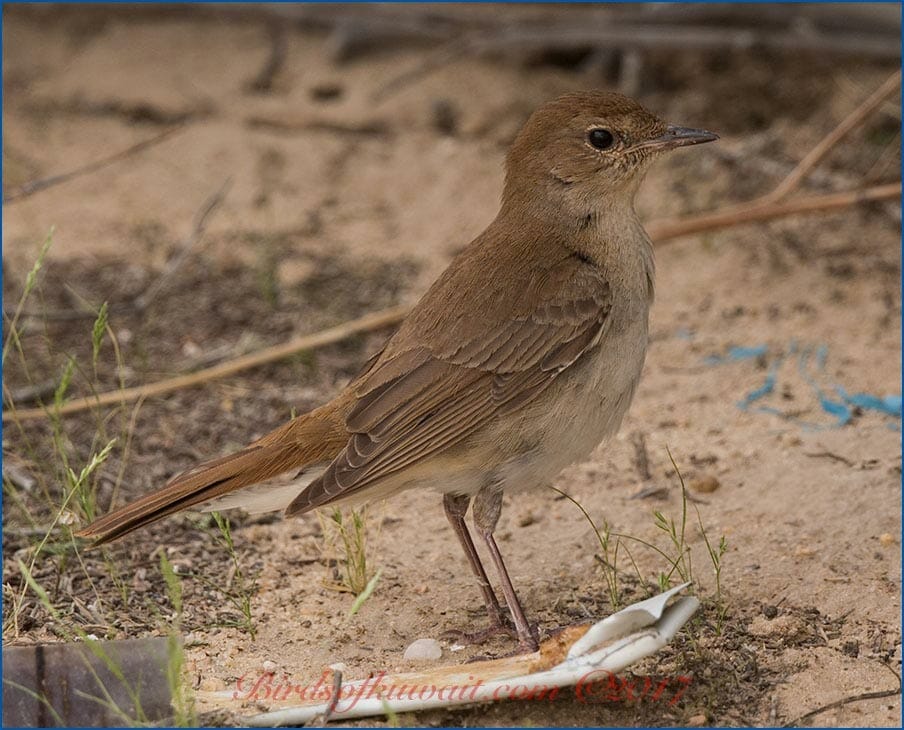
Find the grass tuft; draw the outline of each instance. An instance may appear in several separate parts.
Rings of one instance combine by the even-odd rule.
[[[325,542],[324,547],[325,554],[330,548],[337,554],[338,569],[336,588],[350,592],[358,598],[366,592],[368,597],[376,583],[371,563],[368,557],[368,508],[350,509],[346,511],[336,506],[325,520],[318,511]]]
[[[166,669],[167,679],[170,689],[174,713],[173,722],[176,727],[195,727],[197,723],[193,696],[189,687],[184,680],[185,658],[184,649],[180,637],[183,609],[183,595],[181,579],[166,556],[165,551],[160,550],[160,567],[169,600],[174,610],[174,618],[171,629],[168,633],[168,655],[169,659]]]
[[[627,555],[634,573],[643,586],[649,585],[626,543],[635,542],[656,554],[665,562],[665,566],[656,570],[653,583],[660,592],[670,589],[676,572],[682,583],[691,583],[692,590],[696,591],[691,549],[687,541],[688,517],[688,494],[684,479],[671,453],[667,448],[667,453],[678,477],[681,493],[681,515],[677,521],[659,510],[653,510],[653,525],[666,536],[669,544],[664,548],[638,537],[613,531],[604,518],[601,528],[579,501],[556,487],[551,488],[577,506],[593,530],[600,545],[599,563],[601,564],[610,602],[614,611],[621,607],[620,569],[618,563],[620,550]],[[718,609],[719,626],[724,619],[727,608],[721,582],[723,558],[727,550],[727,542],[724,536],[720,537],[717,543],[711,541],[697,506],[693,504],[702,537],[712,564],[715,578],[715,595],[712,601]]]
[[[225,594],[238,611],[242,617],[238,626],[248,632],[253,641],[256,637],[256,627],[252,617],[251,599],[256,589],[256,580],[247,578],[242,568],[231,533],[229,519],[214,510],[211,514],[220,534],[216,536],[218,541],[228,554],[232,563],[232,577],[225,590]]]

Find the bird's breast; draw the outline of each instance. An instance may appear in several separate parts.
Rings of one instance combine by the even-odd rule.
[[[642,313],[622,321],[617,310],[612,311],[616,319],[610,322],[597,346],[560,374],[551,386],[524,410],[518,422],[507,424],[491,437],[498,443],[508,443],[511,455],[498,466],[495,479],[505,488],[522,488],[548,485],[565,466],[586,459],[599,444],[617,431],[634,395],[643,366],[648,336],[647,316],[645,308]]]

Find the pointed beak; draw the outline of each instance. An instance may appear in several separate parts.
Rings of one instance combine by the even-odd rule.
[[[665,150],[704,143],[718,140],[720,136],[715,133],[705,130],[669,125],[665,133],[638,146],[660,150]]]

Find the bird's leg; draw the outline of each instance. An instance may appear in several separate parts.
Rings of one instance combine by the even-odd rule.
[[[452,527],[467,556],[470,565],[478,581],[491,622],[489,629],[473,634],[467,634],[455,632],[456,638],[465,640],[471,643],[478,643],[496,633],[508,630],[502,610],[484,569],[465,522],[464,518],[470,502],[470,497],[466,495],[455,495],[446,493],[444,497],[443,503],[446,516]]]
[[[525,649],[537,652],[539,645],[536,628],[531,627],[526,618],[509,576],[502,557],[494,538],[493,533],[500,517],[502,504],[502,491],[492,487],[483,487],[475,496],[472,514],[476,529],[485,542],[498,572],[505,598],[515,626],[520,644]]]

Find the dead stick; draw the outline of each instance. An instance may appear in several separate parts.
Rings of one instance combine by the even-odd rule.
[[[246,90],[253,93],[267,93],[272,91],[276,77],[280,74],[285,64],[287,48],[286,30],[283,23],[272,19],[267,25],[270,43],[270,52],[263,66],[256,76],[246,83]]]
[[[59,411],[40,408],[20,410],[4,410],[3,422],[44,418],[54,414],[66,415],[98,406],[123,404],[144,397],[152,397],[234,374],[260,365],[279,360],[300,351],[318,348],[341,341],[355,334],[359,334],[395,324],[402,320],[409,310],[408,306],[397,306],[362,317],[313,334],[303,335],[286,342],[195,372],[140,386],[102,393],[95,396],[74,400],[62,406]]]
[[[195,215],[192,231],[177,254],[171,258],[158,278],[139,296],[134,301],[135,308],[143,312],[164,287],[171,276],[182,264],[201,239],[204,233],[208,219],[222,203],[232,183],[229,177],[217,191],[206,200],[202,207]]]
[[[897,681],[897,687],[889,690],[867,692],[854,695],[832,702],[810,711],[783,725],[783,727],[801,727],[804,722],[829,710],[841,708],[849,704],[866,700],[879,699],[896,696],[901,694],[902,688],[901,676],[890,666],[882,662],[883,666],[887,668],[894,676]]]
[[[195,215],[192,230],[177,253],[169,259],[161,274],[148,286],[146,290],[123,307],[123,310],[133,309],[138,312],[143,312],[166,285],[169,279],[184,262],[200,241],[205,231],[208,220],[224,200],[232,183],[231,177],[224,182],[219,190],[209,197]],[[22,310],[19,314],[20,317],[40,318],[46,320],[67,321],[85,319],[96,319],[97,311],[89,310],[51,310],[43,312]],[[15,314],[13,310],[3,310],[6,316],[11,317]]]
[[[874,92],[817,144],[811,150],[774,190],[762,198],[761,202],[776,202],[783,199],[800,186],[807,174],[834,148],[837,143],[869,117],[901,84],[902,72],[899,70],[894,73]]]
[[[123,150],[75,169],[68,172],[39,179],[28,182],[3,197],[4,204],[25,198],[46,189],[96,171],[160,143],[173,134],[186,128],[186,124],[179,124],[164,131],[150,138],[137,143]]]
[[[895,199],[901,197],[901,181],[857,190],[798,198],[789,202],[767,203],[757,201],[737,205],[721,210],[680,219],[667,219],[654,221],[646,226],[652,239],[660,244],[670,239],[751,222],[760,222],[800,214],[841,209],[846,208],[858,203]]]
[[[407,315],[409,307],[399,306],[368,315],[314,334],[301,336],[283,344],[270,347],[206,369],[158,382],[71,401],[58,410],[59,415],[66,415],[98,406],[126,403],[143,397],[149,397],[196,385],[281,359],[302,350],[308,350],[335,343],[353,335],[397,324]],[[841,193],[807,197],[786,203],[764,205],[760,203],[738,205],[726,210],[679,219],[654,221],[648,227],[651,237],[660,244],[671,238],[758,221],[769,220],[790,215],[845,208],[860,202],[889,199],[901,196],[901,182]],[[5,422],[46,418],[51,412],[40,408],[21,410],[6,410],[1,419]]]

